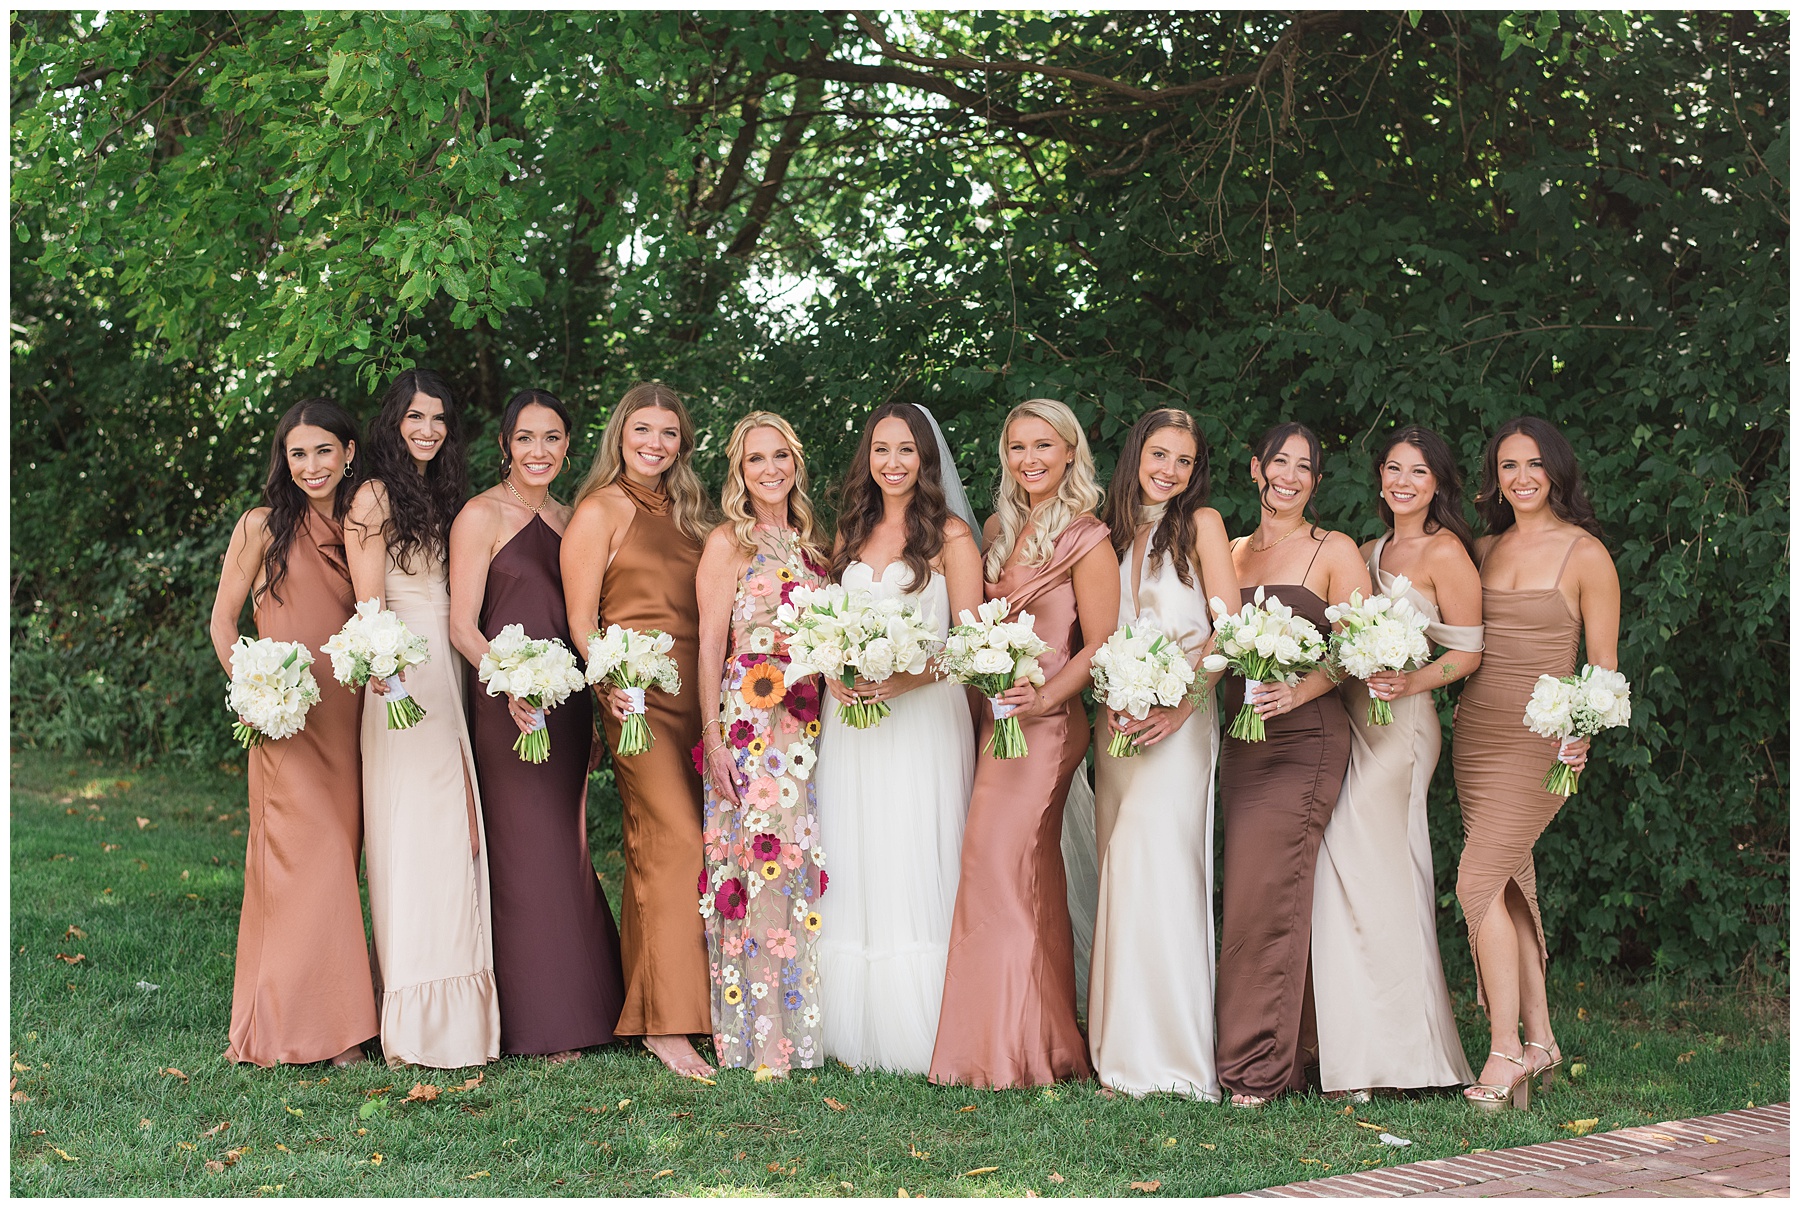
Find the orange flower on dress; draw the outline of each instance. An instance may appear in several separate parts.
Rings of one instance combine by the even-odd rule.
[[[739,692],[742,700],[752,709],[767,710],[772,709],[782,700],[786,693],[784,677],[781,670],[771,662],[763,661],[752,664],[746,671]]]

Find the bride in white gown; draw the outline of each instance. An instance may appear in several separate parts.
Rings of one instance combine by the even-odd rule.
[[[892,712],[874,726],[859,730],[839,722],[832,705],[823,710],[819,763],[814,775],[821,842],[830,855],[830,909],[817,946],[824,1052],[854,1067],[924,1074],[929,1068],[936,1032],[974,761],[974,726],[963,687],[935,679],[929,670],[919,675],[898,674],[878,684],[860,681],[852,688],[826,680],[837,700],[886,700]],[[958,611],[975,608],[982,599],[978,531],[930,415],[914,404],[882,404],[871,417],[843,485],[832,578],[880,598],[911,597],[942,638]]]

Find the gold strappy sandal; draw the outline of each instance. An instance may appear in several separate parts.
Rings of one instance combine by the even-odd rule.
[[[1524,1047],[1539,1049],[1549,1060],[1545,1065],[1537,1067],[1534,1073],[1541,1074],[1540,1086],[1546,1092],[1554,1085],[1556,1072],[1563,1063],[1564,1058],[1559,1051],[1553,1053],[1552,1049],[1536,1042],[1524,1041]]]
[[[1529,1110],[1531,1080],[1535,1072],[1522,1057],[1516,1057],[1491,1049],[1490,1055],[1518,1065],[1522,1072],[1508,1085],[1476,1083],[1464,1088],[1463,1096],[1469,1104],[1483,1111],[1496,1112],[1510,1108],[1517,1110]]]

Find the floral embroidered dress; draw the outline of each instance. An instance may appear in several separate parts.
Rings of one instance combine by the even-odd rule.
[[[811,781],[820,727],[820,686],[815,676],[789,683],[786,648],[773,625],[774,613],[796,587],[821,585],[823,572],[807,563],[794,531],[760,524],[753,532],[757,546],[738,588],[732,614],[721,707],[727,742],[746,783],[737,807],[718,795],[708,776],[704,796],[705,871],[699,888],[709,953],[716,1057],[719,1066],[784,1071],[823,1065],[815,940],[822,922],[818,901],[827,884]]]

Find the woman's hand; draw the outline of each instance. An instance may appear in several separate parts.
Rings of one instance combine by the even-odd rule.
[[[1133,736],[1140,747],[1152,746],[1178,730],[1194,712],[1194,705],[1185,699],[1180,705],[1170,707],[1153,706],[1141,722],[1125,714],[1108,711],[1113,730],[1118,733]]]
[[[1021,719],[1043,715],[1047,708],[1046,699],[1038,687],[1031,685],[1027,678],[1020,676],[1012,686],[993,699],[1002,705],[1012,706],[1011,716]]]
[[[834,676],[821,676],[823,681],[832,697],[841,705],[850,706],[858,703],[851,687],[844,685],[840,677]]]
[[[1254,701],[1257,714],[1265,721],[1292,711],[1305,701],[1297,686],[1278,681],[1265,681],[1255,690]]]
[[[912,674],[897,671],[885,681],[871,681],[858,677],[849,691],[854,700],[866,703],[881,701],[891,701],[915,688],[921,683],[930,681],[932,677],[928,673]]]
[[[1591,744],[1591,740],[1587,738],[1576,738],[1563,741],[1559,750],[1559,759],[1574,771],[1579,772],[1583,770],[1587,762]]]
[[[596,693],[603,708],[622,724],[630,713],[632,698],[621,688],[611,685],[605,685],[596,689]]]
[[[537,712],[533,707],[520,698],[508,695],[508,710],[522,734],[529,733],[536,729]]]
[[[372,692],[379,697],[385,697],[390,690],[385,678],[371,675],[368,684]],[[406,679],[406,670],[403,669],[397,673],[397,677],[403,684]]]
[[[1411,694],[1416,690],[1411,685],[1410,676],[1405,672],[1390,670],[1376,672],[1365,681],[1371,693],[1375,698],[1390,702]]]
[[[722,738],[706,751],[705,760],[708,772],[708,780],[716,794],[736,807],[741,804],[740,791],[746,783],[727,744]],[[711,738],[710,727],[705,736]]]

